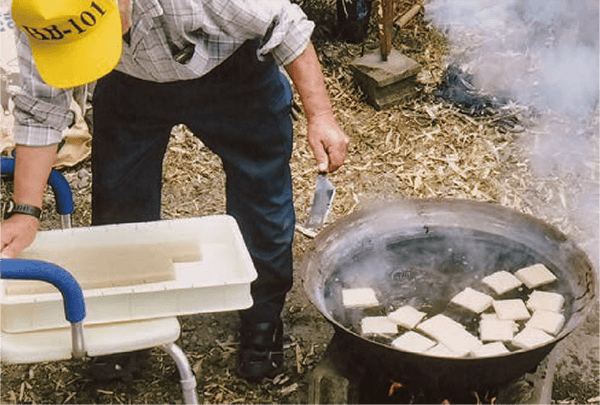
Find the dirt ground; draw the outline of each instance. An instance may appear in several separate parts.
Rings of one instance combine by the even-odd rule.
[[[577,401],[573,403],[600,403],[598,381],[599,373],[600,343],[598,337],[599,326],[598,319],[598,307],[596,306],[586,321],[570,336],[556,347],[557,368],[554,380],[553,397],[558,403],[569,401]]]
[[[501,128],[493,118],[474,118],[433,97],[431,91],[439,82],[445,50],[444,38],[429,26],[420,14],[394,37],[394,47],[420,63],[430,78],[419,81],[419,94],[414,101],[379,113],[366,105],[364,95],[353,81],[347,62],[361,53],[377,51],[378,41],[373,33],[360,45],[349,45],[335,38],[335,16],[330,2],[328,8],[308,10],[318,24],[314,41],[321,60],[337,117],[353,142],[346,165],[330,176],[338,191],[329,220],[333,222],[371,201],[392,197],[446,197],[469,198],[506,205],[524,212],[536,214],[535,207],[541,201],[552,203],[559,193],[547,197],[539,186],[545,183],[527,172],[527,158],[519,152],[518,134]],[[297,270],[294,287],[289,295],[283,314],[285,333],[285,369],[282,374],[261,384],[250,384],[235,375],[239,322],[236,313],[201,314],[181,317],[182,334],[177,342],[187,355],[197,378],[198,392],[203,403],[307,403],[309,374],[317,365],[333,334],[333,329],[309,301]],[[140,356],[135,373],[127,378],[107,381],[93,379],[86,371],[90,360],[20,365],[2,364],[1,403],[182,403],[177,371],[169,355],[153,348],[148,356]],[[219,214],[224,212],[224,178],[219,159],[182,126],[173,129],[169,151],[164,162],[163,219]],[[598,375],[598,313],[597,308],[585,324],[560,344],[552,399],[554,403],[600,403]],[[296,142],[292,162],[297,217],[300,224],[305,220],[314,188],[315,167],[305,137],[305,119],[301,116],[294,121]],[[63,172],[74,190],[76,210],[73,216],[74,226],[89,226],[91,170],[87,161]],[[294,247],[296,269],[313,238],[296,231]],[[42,229],[56,228],[58,222],[51,193],[47,193],[45,200],[46,215]],[[452,161],[447,158],[452,154],[473,156],[478,165],[471,165],[462,158]],[[3,184],[3,195],[10,194],[10,184]],[[562,218],[547,218],[561,225]],[[434,159],[430,171],[426,160]]]

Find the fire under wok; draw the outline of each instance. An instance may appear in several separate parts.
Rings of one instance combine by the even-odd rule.
[[[337,334],[343,334],[360,363],[371,364],[374,370],[385,370],[395,382],[425,384],[433,389],[446,390],[483,389],[507,384],[534,370],[557,343],[571,332],[584,320],[596,298],[597,276],[586,254],[561,232],[537,219],[496,204],[462,200],[407,200],[385,201],[371,205],[328,226],[315,239],[304,257],[301,270],[305,289],[314,305],[332,323]],[[382,311],[388,312],[403,305],[410,305],[426,313],[428,318],[440,313],[447,313],[449,300],[466,287],[478,288],[482,278],[500,270],[512,272],[535,263],[542,263],[558,277],[552,288],[566,299],[562,310],[566,320],[560,332],[549,342],[526,349],[517,349],[505,354],[483,357],[441,357],[396,349],[386,342],[361,335],[356,322],[368,312],[343,307],[340,291],[349,288],[371,288],[376,291]],[[472,321],[467,313],[451,313],[452,317],[467,325]]]

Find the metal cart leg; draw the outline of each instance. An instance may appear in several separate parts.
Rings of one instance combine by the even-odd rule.
[[[68,229],[72,227],[72,225],[71,214],[67,214],[65,215],[61,214],[60,216],[61,228],[64,229]]]
[[[172,358],[176,364],[179,371],[184,399],[185,403],[195,405],[199,404],[196,388],[196,380],[187,358],[181,349],[175,343],[168,343],[170,344],[161,345],[160,348],[167,352]]]

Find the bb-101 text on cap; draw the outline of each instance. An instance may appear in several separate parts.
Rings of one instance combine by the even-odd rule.
[[[89,10],[83,11],[77,19],[70,18],[59,26],[56,24],[41,28],[35,28],[22,25],[22,28],[30,35],[37,40],[60,40],[71,34],[81,34],[85,33],[87,29],[95,26],[98,21],[98,18],[102,18],[107,13],[96,2],[92,1]]]

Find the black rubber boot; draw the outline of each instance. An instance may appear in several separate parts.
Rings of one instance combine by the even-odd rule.
[[[238,372],[241,377],[251,382],[261,382],[263,378],[271,378],[277,375],[282,369],[284,357],[283,352],[283,325],[280,319],[274,322],[250,323],[242,323],[241,332],[241,348],[239,358],[239,365]]]

